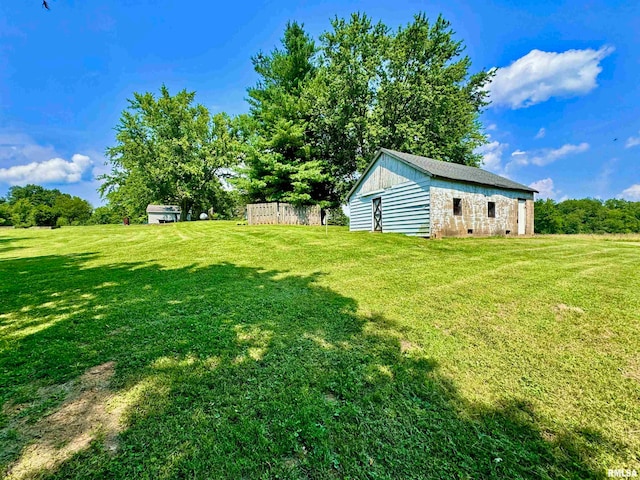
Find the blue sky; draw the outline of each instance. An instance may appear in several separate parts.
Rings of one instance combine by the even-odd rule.
[[[95,177],[105,171],[103,151],[114,142],[113,128],[133,91],[157,91],[163,82],[174,92],[184,88],[197,91],[197,100],[213,110],[237,114],[247,111],[246,88],[257,81],[249,58],[260,50],[269,51],[277,45],[288,19],[302,22],[314,38],[329,27],[329,18],[360,11],[395,28],[410,21],[415,13],[423,11],[433,19],[441,12],[464,42],[475,69],[498,67],[490,92],[494,103],[481,117],[491,141],[483,149],[485,168],[541,190],[541,195],[557,199],[590,197],[640,199],[640,2],[594,1],[443,2],[389,1],[218,2],[153,0],[51,1],[51,12],[42,9],[38,0],[0,3],[0,196],[13,184],[37,183],[87,198],[95,205],[100,204]]]

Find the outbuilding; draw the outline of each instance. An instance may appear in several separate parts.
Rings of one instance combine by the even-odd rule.
[[[152,224],[169,223],[178,222],[180,218],[181,210],[179,206],[175,205],[148,205],[146,211],[148,215],[148,223]]]
[[[372,161],[347,196],[350,213],[350,231],[391,232],[433,238],[454,236],[533,235],[534,228],[534,189],[482,169],[438,160],[382,148],[377,152]]]

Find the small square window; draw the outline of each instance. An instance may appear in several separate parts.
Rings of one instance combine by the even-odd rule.
[[[496,214],[495,213],[495,202],[488,202],[488,217],[493,218],[495,218]]]
[[[453,214],[457,216],[463,215],[462,214],[462,203],[460,198],[453,198]]]

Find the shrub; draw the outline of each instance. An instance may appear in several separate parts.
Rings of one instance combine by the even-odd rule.
[[[348,226],[349,224],[349,218],[345,214],[341,207],[332,208],[325,211],[329,214],[328,223],[329,225]]]

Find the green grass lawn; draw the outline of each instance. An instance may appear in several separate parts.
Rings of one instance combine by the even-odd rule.
[[[161,226],[68,227],[57,230],[0,230],[0,471],[10,478],[547,478],[605,478],[609,468],[640,468],[640,236],[425,240],[395,235],[349,233],[346,229],[278,226],[251,227],[222,222],[199,222]]]

